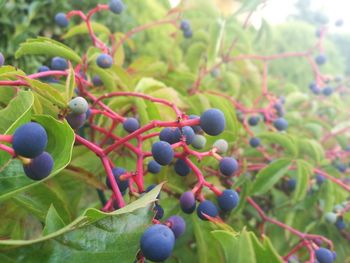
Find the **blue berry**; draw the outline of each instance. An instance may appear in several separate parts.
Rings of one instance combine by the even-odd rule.
[[[223,211],[228,212],[232,210],[238,205],[239,201],[239,196],[237,192],[233,190],[229,189],[225,189],[219,197],[218,195],[218,202],[219,206]]]
[[[112,66],[113,62],[113,60],[111,56],[107,54],[101,54],[101,56],[100,54],[96,60],[97,65],[102,68],[107,69],[105,68],[110,68]]]
[[[215,136],[218,135],[224,131],[226,124],[225,116],[224,116],[223,112],[218,109],[209,109],[202,114],[200,118],[200,126],[203,130],[203,131],[209,135]]]
[[[63,27],[67,27],[69,24],[69,22],[66,16],[66,14],[62,13],[57,13],[55,16],[55,21],[58,26]]]
[[[124,3],[120,0],[111,0],[109,3],[109,7],[112,12],[116,14],[121,14],[124,9]]]
[[[191,126],[195,133],[197,134],[202,132],[202,130],[200,126],[198,125],[194,125],[196,126]],[[194,120],[192,119],[197,119],[201,118],[197,115],[189,115],[189,119]]]
[[[156,204],[153,209],[155,213],[154,219],[155,218],[157,220],[159,220],[163,218],[164,214],[164,210],[160,205]]]
[[[159,135],[159,139],[162,141],[168,142],[169,144],[173,144],[180,141],[181,137],[181,132],[179,128],[175,128],[175,129],[168,127],[166,127],[161,131]]]
[[[71,127],[71,128],[75,130],[83,126],[86,120],[86,113],[79,114],[71,113],[67,115],[66,118],[67,121]]]
[[[234,158],[230,157],[226,157],[222,159],[221,160],[219,164],[219,168],[221,173],[226,176],[230,176],[235,172],[237,171],[239,167],[237,162]]]
[[[86,113],[89,108],[88,103],[85,98],[81,97],[77,97],[73,99],[68,103],[69,107],[72,111],[73,113],[78,114]]]
[[[50,68],[44,65],[43,65],[39,67],[37,72],[39,73],[44,72],[50,71]],[[40,79],[44,81],[48,81],[54,77],[50,76],[47,76],[45,77],[41,77]]]
[[[324,87],[326,88],[323,88],[322,92],[324,96],[330,96],[333,92],[333,88],[329,87]]]
[[[140,126],[139,121],[135,118],[129,117],[131,118],[127,118],[123,123],[123,126],[124,130],[125,130],[130,133],[134,132],[135,131],[140,128]]]
[[[189,30],[184,30],[183,32],[183,36],[186,38],[192,38],[193,34],[192,29],[187,29]]]
[[[260,144],[260,139],[256,137],[252,137],[249,142],[251,147],[255,148],[259,146]]]
[[[176,239],[184,233],[186,228],[186,224],[184,220],[181,216],[174,215],[170,217],[166,220],[166,224],[167,222],[170,226],[168,227],[173,231],[175,238]]]
[[[182,20],[180,24],[180,29],[183,31],[192,29],[191,28],[190,23],[189,21],[184,19],[185,20]]]
[[[203,149],[205,147],[206,143],[206,138],[204,136],[197,134],[196,134],[192,143],[192,146],[197,149]]]
[[[173,232],[170,228],[164,225],[158,224],[149,227],[143,234],[140,242],[140,246],[143,256],[147,259],[152,261],[159,262],[166,260],[171,254],[173,250],[175,242],[175,237]]]
[[[337,168],[339,172],[343,173],[346,172],[347,167],[346,166],[346,165],[342,163],[338,163],[337,165],[336,163],[336,168]]]
[[[156,174],[160,172],[161,170],[161,165],[159,165],[156,161],[152,160],[148,163],[148,171],[153,174]]]
[[[65,58],[58,57],[54,57],[53,59],[52,57],[51,64],[51,68],[54,70],[64,70],[68,69],[68,64],[67,60],[63,59]]]
[[[309,86],[310,89],[313,93],[317,95],[321,93],[321,89],[315,84],[317,83],[312,82]]]
[[[98,75],[95,75],[92,80],[94,86],[102,86],[103,84],[102,80],[101,79]]]
[[[209,200],[205,200],[200,203],[197,208],[197,214],[200,219],[205,220],[209,220],[204,216],[206,215],[212,217],[216,217],[218,214],[218,210],[214,203]]]
[[[326,179],[324,176],[317,174],[316,175],[316,183],[319,185],[323,184]]]
[[[186,144],[188,144],[188,145],[192,143],[194,139],[195,135],[195,134],[192,128],[188,126],[184,126],[181,130],[182,130],[182,134],[184,135]]]
[[[297,183],[296,179],[292,178],[288,180],[286,186],[289,191],[294,191],[296,187],[296,183]]]
[[[346,224],[344,222],[342,218],[338,218],[335,223],[335,225],[338,230],[342,230],[346,228]]]
[[[191,192],[193,191],[187,191],[182,194],[180,198],[180,206],[183,212],[189,214],[190,214],[195,210],[196,206],[196,200],[194,194]]]
[[[13,136],[12,146],[16,154],[28,158],[34,158],[43,153],[47,145],[48,138],[45,129],[39,124],[34,122],[30,122],[23,125],[16,129]]]
[[[116,167],[112,169],[113,175],[118,186],[120,191],[123,192],[125,192],[127,189],[129,185],[129,179],[123,180],[120,179],[120,176],[126,173],[126,171],[124,168],[120,167]],[[112,189],[111,182],[110,184],[109,177],[106,177],[106,184],[109,189]]]
[[[51,172],[53,168],[54,163],[53,159],[49,153],[45,152],[43,152],[30,161],[30,163],[28,164],[23,165],[23,168],[25,173],[30,179],[35,180],[41,180],[47,177]]]
[[[322,65],[326,63],[327,59],[325,55],[323,54],[319,54],[321,55],[316,56],[315,60],[318,65]]]
[[[4,65],[5,59],[2,53],[0,51],[0,67]]]
[[[152,155],[156,162],[157,162],[161,165],[166,165],[170,164],[174,156],[174,152],[171,146],[168,142],[162,141],[158,141],[152,145]]]
[[[260,119],[260,117],[258,116],[251,116],[250,118],[249,116],[248,123],[250,126],[255,126],[259,123]]]
[[[175,171],[178,175],[183,176],[187,176],[190,172],[191,171],[190,168],[184,160],[180,159],[179,159],[175,162],[174,167]]]
[[[315,251],[316,259],[321,263],[332,263],[333,261],[333,254],[330,250],[321,247]]]
[[[278,131],[282,131],[287,129],[288,127],[288,122],[283,118],[277,118],[274,122],[274,126]]]

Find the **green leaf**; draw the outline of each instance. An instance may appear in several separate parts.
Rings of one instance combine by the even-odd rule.
[[[274,144],[278,144],[282,146],[286,151],[288,153],[292,156],[296,156],[298,153],[298,149],[296,145],[297,145],[293,140],[288,134],[277,133],[273,133],[271,132],[269,133],[263,133],[258,136],[260,138]]]
[[[19,48],[15,54],[16,59],[21,57],[24,55],[44,55],[52,57],[55,56],[59,56],[75,62],[80,63],[81,59],[79,55],[75,53],[72,49],[65,45],[57,41],[44,37],[39,37],[35,39],[29,39],[25,42],[21,44]]]
[[[291,160],[287,159],[280,159],[274,161],[259,172],[256,176],[255,183],[254,181],[252,192],[251,194],[260,195],[258,194],[263,194],[273,187],[276,182],[283,176],[285,175],[289,168],[291,164]]]
[[[219,242],[223,249],[226,261],[227,262],[228,262],[236,257],[235,250],[231,249],[236,245],[238,236],[231,232],[222,230],[214,230],[216,231],[212,231],[211,233],[214,237]]]
[[[296,202],[302,200],[306,195],[309,186],[308,184],[310,177],[311,176],[313,172],[313,168],[308,162],[301,160],[296,160],[297,171],[296,176],[297,182],[295,191],[293,193],[293,202]]]
[[[71,67],[70,66],[68,77],[67,75],[66,84],[66,102],[68,103],[71,99],[73,95],[75,87],[76,87],[75,78],[75,73],[73,68]]]
[[[79,35],[88,34],[89,32],[85,22],[84,22],[80,24],[72,27],[68,30],[68,32],[63,35],[62,38],[65,39],[71,38],[71,37]],[[91,22],[91,24],[92,28],[95,33],[103,33],[109,35],[111,34],[110,30],[105,25],[95,22]]]
[[[47,216],[45,222],[45,226],[43,230],[43,235],[47,235],[55,232],[64,227],[65,225],[62,219],[59,215],[54,206],[52,205],[51,205],[48,211]]]

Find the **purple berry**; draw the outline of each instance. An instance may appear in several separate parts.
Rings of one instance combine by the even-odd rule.
[[[129,179],[123,180],[120,179],[120,176],[126,173],[126,171],[124,168],[120,167],[116,167],[112,169],[113,175],[116,182],[121,192],[125,192],[127,189],[129,185]],[[106,177],[106,184],[109,189],[112,189],[111,182],[110,184],[109,177]]]
[[[209,135],[214,136],[218,135],[224,131],[226,124],[225,116],[224,116],[223,112],[218,109],[209,109],[202,114],[200,118],[200,126],[203,130],[203,131]]]
[[[123,126],[124,130],[125,130],[130,133],[134,132],[135,131],[140,128],[140,126],[139,121],[135,118],[129,117],[131,118],[127,118],[123,123]]]
[[[180,159],[179,159],[175,162],[174,167],[175,171],[178,175],[182,176],[186,176],[190,173],[191,169],[190,168],[184,160]]]
[[[180,206],[183,212],[189,214],[190,214],[195,210],[196,206],[196,200],[194,194],[191,192],[193,191],[187,191],[182,194],[180,198]]]
[[[100,54],[96,60],[97,65],[100,67],[105,69],[108,68],[112,67],[113,61],[112,57],[110,55],[106,54],[101,54],[101,56]]]
[[[176,239],[184,233],[186,228],[186,224],[183,218],[179,216],[175,215],[174,215],[170,217],[165,222],[170,224],[170,228],[173,232]]]
[[[86,113],[79,114],[71,113],[66,116],[67,123],[68,122],[72,129],[74,129],[74,130],[79,128],[82,127],[86,119]]]
[[[212,217],[216,217],[218,214],[218,210],[214,203],[209,200],[205,200],[200,203],[197,208],[197,214],[200,219],[205,220],[209,220],[204,216],[206,215]]]
[[[152,145],[152,155],[155,161],[159,163],[161,165],[166,165],[170,164],[173,159],[174,155],[174,152],[171,146],[168,142],[162,141],[158,141]]]
[[[52,57],[51,64],[51,68],[54,70],[60,70],[62,71],[68,69],[68,64],[67,60],[63,59],[65,58],[58,57],[54,57],[53,59]]]
[[[230,157],[225,157],[220,161],[219,168],[221,173],[226,176],[231,176],[232,174],[238,170],[239,166],[237,162],[234,158]]]
[[[30,163],[28,164],[23,165],[23,168],[26,175],[27,176],[33,180],[41,180],[47,177],[51,172],[53,168],[54,163],[53,159],[49,153],[45,152],[44,152],[39,155],[30,161]]]
[[[228,212],[232,210],[238,205],[239,201],[239,196],[237,192],[233,190],[229,189],[225,189],[219,197],[218,195],[218,202],[219,206],[223,211]]]
[[[62,13],[57,13],[55,16],[55,21],[58,26],[63,27],[67,27],[69,24],[69,22],[66,16],[66,14]]]
[[[124,3],[120,0],[111,0],[109,3],[109,7],[112,12],[116,14],[121,14],[123,11],[125,7],[124,8]]]
[[[330,250],[320,247],[322,248],[317,249],[315,252],[316,257],[319,262],[320,263],[332,263],[333,261],[333,254]]]
[[[161,165],[159,165],[156,161],[152,160],[148,163],[148,166],[147,167],[149,172],[153,174],[158,174],[161,170]]]

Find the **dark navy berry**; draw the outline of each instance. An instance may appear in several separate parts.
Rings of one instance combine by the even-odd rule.
[[[162,141],[158,141],[152,145],[152,155],[155,161],[159,163],[161,165],[166,165],[170,164],[174,156],[174,152],[171,146],[168,142]]]
[[[324,176],[317,174],[316,175],[316,183],[319,185],[323,184],[323,183],[326,179]]]
[[[34,158],[43,153],[47,145],[48,138],[45,129],[39,124],[34,122],[30,122],[23,125],[16,129],[13,136],[12,146],[16,154],[28,158]]]
[[[274,126],[278,131],[282,131],[287,129],[288,127],[288,122],[283,118],[277,118],[274,122]]]
[[[296,179],[292,178],[288,180],[286,186],[288,191],[294,191],[296,187],[297,182]]]
[[[251,147],[255,148],[259,146],[260,144],[260,139],[256,137],[252,137],[249,142]]]
[[[79,114],[86,113],[89,108],[88,103],[85,98],[81,97],[76,97],[70,101],[68,105],[72,112],[76,114]]]
[[[2,53],[0,51],[0,67],[4,65],[5,59]]]
[[[67,60],[63,59],[65,58],[58,57],[54,57],[53,59],[52,57],[51,64],[51,68],[54,70],[64,70],[68,69],[68,64]]]
[[[55,16],[55,21],[58,26],[63,27],[67,27],[69,23],[68,18],[67,20],[66,14],[62,13],[57,13]]]
[[[188,145],[192,143],[194,139],[195,135],[195,134],[192,128],[188,126],[186,126],[181,129],[182,131],[183,136],[185,137],[185,141]]]
[[[112,66],[113,62],[113,60],[111,56],[107,54],[101,54],[101,56],[100,54],[96,60],[97,65],[100,67],[105,69],[106,68],[110,68]]]
[[[259,123],[260,119],[260,117],[258,116],[251,116],[250,118],[249,116],[248,123],[250,126],[255,126]]]
[[[203,131],[209,135],[215,136],[218,135],[224,131],[226,124],[225,116],[224,116],[223,112],[218,109],[209,109],[202,114],[200,118],[200,126],[203,130]]]
[[[346,228],[346,225],[343,219],[342,218],[338,218],[335,223],[335,225],[338,230],[342,230]]]
[[[123,126],[124,130],[125,130],[130,133],[134,132],[135,131],[140,128],[140,126],[139,121],[135,118],[129,117],[131,118],[127,118],[123,123]]]
[[[175,242],[175,237],[173,231],[169,227],[159,224],[155,224],[157,225],[150,226],[143,234],[141,238],[140,245],[141,250],[144,257],[149,260],[156,262],[160,262],[166,260],[171,254],[173,250]]]
[[[169,227],[173,232],[176,239],[184,233],[186,228],[186,224],[184,220],[181,216],[174,215],[170,217],[165,222],[169,224]]]
[[[118,186],[120,191],[123,192],[125,192],[129,185],[129,179],[123,180],[120,179],[120,176],[126,173],[126,171],[124,168],[120,167],[116,167],[112,169],[113,175]],[[109,189],[112,189],[111,182],[110,184],[109,177],[106,177],[106,184]]]
[[[202,132],[202,130],[200,126],[198,125],[194,125],[196,126],[191,126],[195,133],[197,134]],[[192,119],[197,119],[201,118],[197,115],[189,115],[189,119],[194,120]]]
[[[322,65],[326,63],[327,59],[325,55],[323,54],[319,54],[321,55],[316,56],[315,60],[318,65]]]
[[[156,204],[153,209],[155,213],[154,219],[155,218],[157,220],[159,220],[163,218],[164,214],[164,210],[160,205]]]
[[[193,191],[187,191],[182,194],[180,198],[180,206],[183,212],[189,214],[190,214],[195,210],[196,206],[196,200],[194,194],[191,192]]]
[[[159,139],[162,141],[168,142],[169,144],[173,144],[180,141],[181,137],[181,132],[179,128],[175,128],[175,129],[167,127],[161,131],[159,135]]]
[[[324,96],[330,96],[333,92],[333,88],[329,87],[324,87],[326,88],[323,88],[322,92]]]
[[[86,113],[79,114],[71,113],[66,116],[67,123],[68,122],[72,129],[77,129],[83,126],[85,121],[86,121]]]
[[[183,176],[187,176],[190,172],[191,171],[190,168],[184,160],[180,159],[179,159],[175,162],[174,167],[175,171],[178,175]]]
[[[120,0],[111,0],[109,3],[109,7],[112,12],[116,14],[121,14],[124,9],[124,3]]]
[[[148,166],[147,167],[149,172],[153,174],[156,174],[160,172],[161,170],[161,165],[158,164],[155,160],[151,160],[148,164]]]
[[[204,220],[208,220],[205,215],[212,217],[216,217],[218,214],[218,210],[214,203],[209,200],[205,200],[200,203],[197,208],[197,214],[200,219]]]
[[[229,189],[225,189],[219,197],[218,195],[218,202],[219,206],[223,211],[228,212],[232,210],[238,205],[239,201],[239,196],[237,192],[233,190]]]
[[[95,75],[92,80],[94,86],[102,86],[103,84],[102,80],[101,79],[98,75]]]
[[[315,251],[316,258],[319,262],[320,263],[332,263],[333,261],[333,254],[330,250],[321,247]]]
[[[230,157],[226,157],[222,159],[221,160],[219,165],[220,171],[221,173],[226,176],[230,176],[235,172],[237,171],[239,167],[237,162],[234,158]]]
[[[43,152],[30,161],[30,163],[28,164],[23,165],[23,168],[26,175],[27,176],[33,180],[41,180],[47,177],[51,172],[53,168],[54,163],[53,159],[49,153],[45,152]]]

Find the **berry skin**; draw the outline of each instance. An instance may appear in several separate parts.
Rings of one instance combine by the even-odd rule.
[[[187,29],[189,30],[184,30],[183,32],[183,36],[186,38],[192,38],[193,34],[192,29]]]
[[[200,126],[203,130],[203,131],[209,135],[214,136],[218,135],[224,131],[226,124],[225,116],[224,116],[223,112],[218,109],[209,109],[202,114],[200,118]]]
[[[319,54],[321,55],[316,56],[315,61],[318,65],[322,65],[326,63],[327,59],[325,55],[323,54]]]
[[[259,146],[260,144],[261,143],[259,138],[253,137],[252,137],[249,142],[251,147],[255,148]]]
[[[39,73],[44,72],[50,71],[50,68],[44,65],[43,65],[39,67],[37,72]],[[40,79],[44,81],[48,81],[53,78],[51,76],[47,76],[45,77],[41,77]]]
[[[333,89],[330,87],[327,87],[323,88],[322,92],[324,96],[329,96],[333,93]]]
[[[209,200],[205,200],[200,203],[197,208],[197,214],[200,219],[204,220],[208,220],[204,215],[204,214],[211,217],[216,217],[218,214],[218,210],[214,203]]]
[[[72,111],[73,113],[78,114],[86,113],[89,108],[88,104],[85,98],[81,97],[77,97],[73,99],[68,103],[69,107]]]
[[[225,153],[228,149],[228,145],[227,141],[223,139],[220,139],[214,142],[213,147],[217,149],[217,152],[223,154],[221,153]]]
[[[197,149],[203,149],[205,147],[206,143],[206,138],[204,136],[197,134],[196,134],[192,143],[192,146]]]
[[[335,223],[335,225],[338,230],[342,230],[346,228],[346,226],[342,218],[338,218]]]
[[[68,69],[68,63],[64,58],[58,57],[54,57],[53,59],[52,57],[51,64],[51,68],[54,70],[63,70],[61,71]]]
[[[337,163],[339,164],[336,164],[336,168],[337,168],[339,172],[344,173],[345,172],[347,168],[345,164],[341,163]]]
[[[195,133],[197,134],[202,132],[202,130],[200,126],[198,125],[194,125],[196,126],[191,126]],[[200,117],[196,115],[189,115],[189,119],[193,120],[194,119],[199,119]]]
[[[156,204],[153,209],[153,210],[155,213],[154,219],[155,218],[157,220],[159,220],[163,218],[164,214],[164,210],[160,205]]]
[[[69,24],[69,22],[66,16],[66,14],[62,13],[57,13],[55,16],[55,21],[58,26],[63,27],[67,27]]]
[[[180,159],[179,159],[175,162],[174,167],[175,171],[178,175],[183,176],[187,176],[190,172],[191,171],[190,168],[184,160]]]
[[[324,176],[317,174],[316,175],[316,183],[319,185],[323,184],[326,179]]]
[[[140,128],[140,126],[139,121],[135,118],[129,117],[131,118],[127,118],[123,123],[123,126],[124,130],[125,130],[130,133],[134,132],[135,131]]]
[[[155,161],[164,166],[170,164],[174,156],[174,152],[171,146],[168,142],[162,141],[158,141],[152,145],[152,155]]]
[[[103,84],[102,80],[101,79],[98,75],[95,75],[92,80],[94,86],[102,86]]]
[[[71,128],[75,130],[83,126],[84,123],[86,119],[86,113],[79,114],[71,113],[67,115],[66,118],[67,121],[71,127]]]
[[[174,215],[170,217],[166,220],[166,223],[170,224],[169,228],[173,231],[175,238],[176,239],[184,233],[186,228],[186,224],[184,220],[181,216]]]
[[[148,163],[148,171],[153,174],[158,174],[161,170],[161,165],[159,165],[156,161],[152,160]]]
[[[228,157],[226,157],[221,160],[219,165],[220,171],[223,175],[227,176],[231,176],[233,173],[237,171],[239,167],[237,162],[234,158]]]
[[[192,191],[187,191],[182,194],[180,198],[180,206],[183,212],[189,214],[190,214],[195,210],[196,206],[196,202],[194,194],[193,195]]]
[[[182,31],[189,30],[191,29],[190,22],[187,20],[182,20],[180,24],[180,28]]]
[[[288,191],[294,191],[296,187],[296,183],[297,183],[296,179],[292,178],[288,180],[286,186]]]
[[[251,116],[248,120],[248,124],[251,126],[255,126],[259,123],[260,119],[260,117],[258,116]]]
[[[184,135],[187,146],[188,145],[192,143],[194,139],[195,135],[195,134],[192,128],[188,126],[186,126],[182,128],[182,134]]]
[[[173,231],[169,227],[160,224],[156,224],[146,229],[141,238],[140,242],[140,246],[143,256],[147,259],[156,262],[160,262],[166,260],[171,254],[173,250],[175,242],[175,237]]]
[[[178,128],[174,129],[170,128],[171,127],[166,127],[160,132],[159,137],[160,141],[164,141],[170,143],[168,144],[172,144],[180,141],[181,135],[181,133],[179,129]]]
[[[34,158],[42,154],[46,147],[48,139],[47,134],[44,128],[39,124],[34,122],[30,122],[23,125],[16,129],[13,136],[12,146],[16,154],[28,158]]]
[[[105,68],[110,68],[112,66],[113,62],[113,60],[111,56],[107,54],[101,54],[101,56],[100,54],[96,60],[97,65],[102,68],[107,69]]]
[[[288,127],[288,122],[283,118],[277,118],[274,122],[274,126],[278,131],[282,131],[287,129]]]
[[[0,67],[4,65],[5,60],[3,55],[0,51]]]
[[[316,258],[319,262],[320,263],[332,263],[333,261],[333,254],[330,250],[321,247],[315,251]]]
[[[111,0],[109,3],[109,7],[112,12],[116,14],[121,14],[125,7],[124,8],[124,3],[120,0]]]
[[[324,217],[325,217],[325,219],[328,223],[333,224],[335,224],[337,221],[337,214],[336,214],[332,212],[327,212]]]
[[[122,175],[126,173],[126,171],[124,168],[118,167],[116,167],[112,169],[113,175],[118,186],[120,191],[123,193],[125,192],[129,185],[129,179],[125,180],[121,180],[120,177]],[[112,189],[112,187],[109,180],[109,177],[106,177],[106,184],[109,189]]]
[[[312,92],[316,95],[320,94],[321,93],[321,89],[316,85],[317,84],[313,82],[313,83],[310,84],[309,87]]]
[[[223,211],[228,212],[232,210],[236,207],[239,202],[239,196],[237,192],[233,190],[229,189],[227,189],[222,192],[222,193],[218,198],[218,202],[219,206]]]
[[[51,173],[54,163],[53,159],[49,153],[45,152],[44,152],[39,155],[33,159],[31,160],[29,164],[23,165],[23,168],[26,175],[27,176],[31,179],[36,181],[41,180],[47,177]]]

